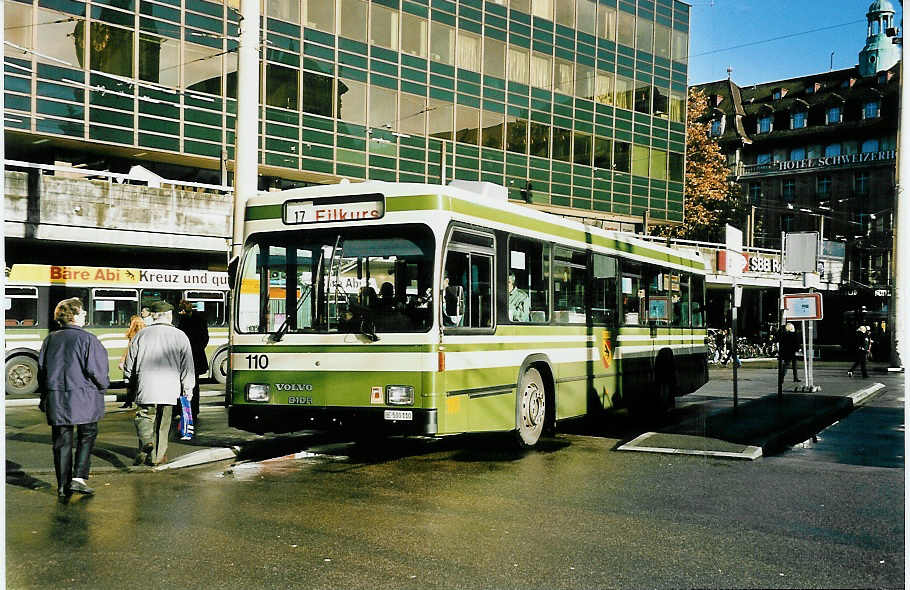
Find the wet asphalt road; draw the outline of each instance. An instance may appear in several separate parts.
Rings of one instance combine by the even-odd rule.
[[[101,473],[90,481],[98,491],[96,497],[74,497],[69,505],[60,505],[51,491],[7,485],[7,588],[437,588],[902,587],[904,583],[904,469],[862,466],[801,457],[766,458],[754,462],[615,452],[619,438],[563,433],[532,452],[505,451],[502,437],[462,437],[435,441],[398,439],[379,445],[334,444],[310,449],[312,455],[301,459],[231,465],[229,461],[170,473]]]

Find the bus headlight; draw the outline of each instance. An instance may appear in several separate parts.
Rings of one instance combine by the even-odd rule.
[[[252,383],[246,385],[246,392],[245,396],[247,401],[256,401],[267,402],[269,399],[269,384],[258,384]]]
[[[396,385],[386,385],[386,399],[388,404],[393,405],[411,405],[414,401],[414,386]]]

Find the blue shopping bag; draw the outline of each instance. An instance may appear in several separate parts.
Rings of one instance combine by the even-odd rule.
[[[178,429],[180,440],[191,440],[194,435],[194,427],[190,400],[181,395],[179,398],[180,404],[180,416]]]

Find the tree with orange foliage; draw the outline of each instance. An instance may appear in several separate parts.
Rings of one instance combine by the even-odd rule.
[[[687,102],[687,129],[684,214],[682,224],[657,226],[653,230],[654,235],[706,241],[723,242],[725,237],[725,227],[727,223],[742,228],[746,213],[743,204],[741,185],[731,181],[725,157],[716,139],[710,136],[710,122],[705,119],[708,112],[707,99],[702,90],[690,88]]]

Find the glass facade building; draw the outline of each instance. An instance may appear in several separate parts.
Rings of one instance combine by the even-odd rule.
[[[340,178],[432,183],[454,178],[492,182],[508,186],[511,198],[579,216],[621,220],[640,219],[645,212],[653,222],[682,221],[689,5],[673,0],[370,0],[263,0],[262,9],[260,84],[260,174],[300,182],[331,182]],[[198,0],[5,0],[5,121],[9,144],[39,138],[98,149],[111,148],[142,161],[192,161],[217,170],[223,151],[232,159],[236,113],[239,3]]]

